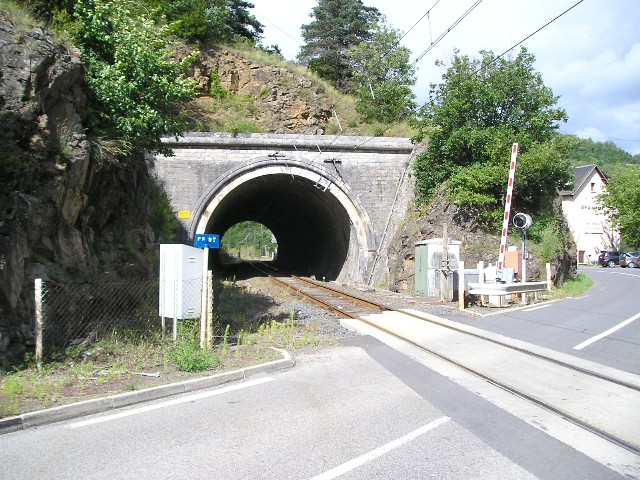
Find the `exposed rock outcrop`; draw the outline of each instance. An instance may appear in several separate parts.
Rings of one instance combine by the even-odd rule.
[[[294,73],[291,69],[254,62],[226,49],[220,48],[215,50],[202,52],[198,61],[192,65],[190,74],[199,84],[202,96],[194,100],[190,110],[193,114],[201,116],[200,128],[206,131],[209,129],[208,124],[217,117],[215,109],[211,108],[212,99],[209,95],[219,88],[221,92],[228,92],[239,98],[247,98],[251,100],[250,119],[256,122],[266,133],[300,133],[316,135],[326,133],[327,125],[332,114],[328,97],[322,88],[305,76]],[[180,56],[187,54],[183,51]]]
[[[410,213],[395,238],[390,242],[389,255],[389,288],[399,292],[411,294],[415,291],[415,243],[428,239],[443,238],[443,224],[447,224],[447,237],[461,242],[460,256],[465,262],[465,268],[476,268],[479,261],[497,264],[500,235],[491,236],[481,229],[472,215],[453,204],[446,198],[446,189],[442,188],[428,206]],[[567,278],[575,276],[577,272],[576,248],[567,226],[564,222],[557,226],[563,237],[565,248],[550,262],[552,279],[555,284],[562,284]],[[528,281],[546,278],[545,266],[539,256],[531,253],[527,265],[527,277]],[[555,210],[560,211],[559,203]]]
[[[152,247],[153,236],[145,222],[147,204],[145,192],[147,181],[144,159],[129,158],[126,166],[103,165],[92,160],[91,145],[84,132],[86,98],[83,92],[83,67],[78,54],[55,42],[51,33],[38,28],[27,31],[17,31],[5,11],[0,16],[0,190],[0,370],[22,362],[25,351],[33,347],[34,278],[57,281],[89,279],[97,273],[100,266],[111,265],[115,270],[121,265],[135,263],[138,270],[149,271],[143,252]],[[135,252],[123,252],[122,238],[137,240]]]

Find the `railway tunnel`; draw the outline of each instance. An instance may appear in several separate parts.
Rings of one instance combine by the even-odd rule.
[[[358,205],[338,178],[332,178],[308,165],[289,161],[285,164],[267,161],[256,163],[227,177],[218,184],[212,186],[203,198],[195,233],[217,233],[222,238],[227,231],[239,222],[250,221],[262,224],[272,232],[277,242],[278,250],[272,266],[282,274],[292,274],[330,280],[362,277],[366,269],[368,252],[374,248],[367,215]],[[213,270],[228,270],[230,266],[224,263],[219,251],[211,250],[210,265]]]

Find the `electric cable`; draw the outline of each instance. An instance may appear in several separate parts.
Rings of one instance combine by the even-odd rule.
[[[579,0],[579,1],[551,20],[541,27],[536,30],[532,33],[527,36],[519,42],[512,46],[501,54],[497,56],[487,64],[480,67],[473,73],[476,74],[481,70],[489,66],[515,48],[520,45],[533,36],[557,20],[571,10],[584,1],[585,0]]]
[[[400,41],[404,39],[408,34],[414,28],[426,17],[428,17],[430,13],[440,1],[441,0],[436,0],[435,4],[417,21],[401,36]]]
[[[464,13],[444,32],[433,42],[429,46],[429,47],[416,58],[411,65],[411,67],[415,66],[422,58],[444,38],[449,33],[471,13],[483,0],[476,0],[476,2]]]

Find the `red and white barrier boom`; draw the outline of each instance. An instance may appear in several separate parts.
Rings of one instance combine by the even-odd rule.
[[[517,158],[518,144],[514,143],[512,146],[512,150],[506,199],[505,206],[499,254],[496,274],[498,279],[502,279],[502,270],[503,272],[505,254],[510,213],[513,187],[514,183],[516,163]]]

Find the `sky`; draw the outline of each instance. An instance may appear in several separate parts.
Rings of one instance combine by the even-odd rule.
[[[640,0],[363,0],[364,5],[375,7],[385,16],[387,24],[405,34],[402,44],[410,49],[412,62],[426,52],[416,64],[417,81],[414,89],[419,105],[427,102],[430,83],[439,83],[446,67],[436,67],[435,60],[449,60],[457,48],[461,54],[477,58],[479,50],[491,50],[498,56],[528,37],[522,44],[536,59],[534,67],[542,76],[544,82],[559,98],[558,105],[568,111],[569,121],[560,125],[560,131],[601,142],[611,141],[631,154],[640,154]],[[303,42],[300,27],[312,21],[310,15],[318,0],[251,0],[255,7],[249,11],[264,25],[262,43],[268,46],[277,44],[287,60],[294,60]],[[543,27],[560,15],[558,19]]]

